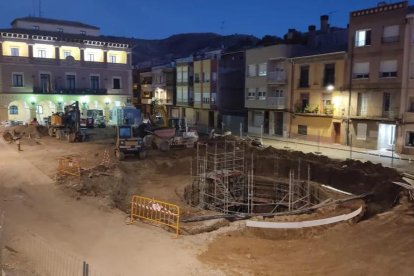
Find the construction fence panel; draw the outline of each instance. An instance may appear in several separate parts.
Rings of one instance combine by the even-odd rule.
[[[68,253],[52,245],[42,237],[35,234],[32,234],[28,240],[26,240],[21,251],[27,257],[28,263],[33,271],[38,275],[47,276],[122,276],[124,272],[115,273],[110,273],[99,268],[98,269],[94,267],[81,258]]]
[[[131,216],[130,220],[131,224],[136,218],[165,225],[174,229],[178,238],[179,232],[180,211],[179,206],[169,203],[161,201],[146,197],[138,196],[136,195],[132,197],[131,208]]]

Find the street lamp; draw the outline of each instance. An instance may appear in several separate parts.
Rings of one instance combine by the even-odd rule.
[[[333,91],[335,87],[331,84],[329,85],[327,85],[326,88],[327,91],[332,92]]]

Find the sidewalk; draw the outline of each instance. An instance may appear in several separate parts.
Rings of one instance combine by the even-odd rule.
[[[263,135],[263,144],[272,146],[276,148],[291,150],[296,150],[308,153],[311,152],[328,156],[328,157],[336,159],[345,159],[349,158],[359,160],[363,162],[369,161],[375,163],[380,163],[387,167],[392,167],[401,171],[414,173],[414,155],[409,155],[396,153],[388,150],[374,150],[362,148],[358,148],[337,144],[331,144],[314,142],[295,138],[286,138],[267,135]],[[261,138],[260,135],[250,133],[248,136],[257,138]]]

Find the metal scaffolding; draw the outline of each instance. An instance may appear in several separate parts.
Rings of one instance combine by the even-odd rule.
[[[255,176],[254,171],[255,160],[262,159],[258,162],[264,162],[261,156],[254,156],[253,152],[247,155],[244,145],[239,145],[234,141],[227,140],[210,144],[198,143],[196,156],[192,173],[193,181],[190,191],[186,191],[186,197],[189,203],[200,208],[218,211],[226,214],[233,213],[245,213],[249,214],[266,213],[273,213],[298,210],[310,207],[321,202],[326,197],[320,189],[318,184],[310,181],[310,164],[307,165],[307,180],[300,179],[301,162],[299,159],[296,176],[294,170],[290,169],[288,177],[281,177],[279,167],[280,157],[274,156],[274,171],[273,177]]]

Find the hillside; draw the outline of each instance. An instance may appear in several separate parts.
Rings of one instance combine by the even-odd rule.
[[[213,50],[223,47],[230,50],[235,50],[253,46],[259,42],[259,39],[253,36],[237,34],[224,36],[213,33],[189,33],[187,34],[182,34],[174,35],[164,39],[157,40],[135,39],[134,41],[135,45],[133,48],[133,64],[148,62],[148,63],[153,65],[168,62],[174,59],[188,56],[196,52],[207,50]]]

